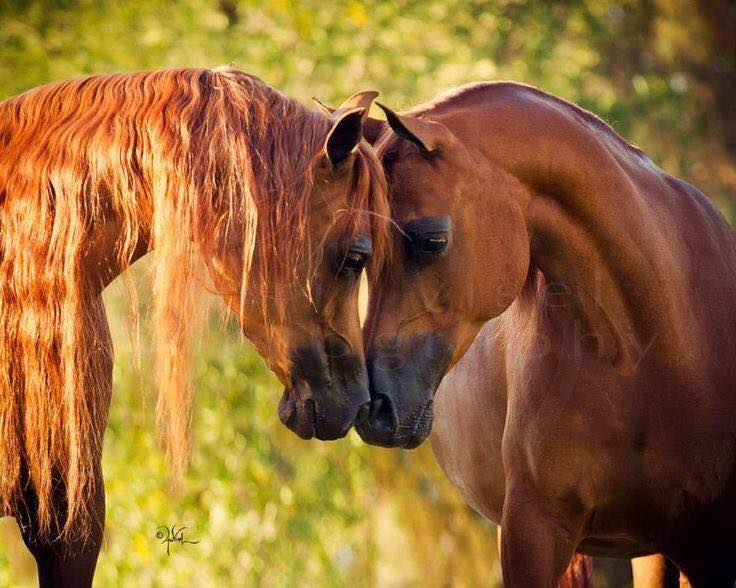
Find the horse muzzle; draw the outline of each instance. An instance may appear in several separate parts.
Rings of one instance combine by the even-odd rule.
[[[278,412],[281,422],[301,438],[307,440],[315,437],[321,440],[334,440],[344,437],[353,425],[361,424],[368,417],[370,402],[367,374],[361,357],[337,344],[326,342],[323,350],[312,346],[299,349],[293,356],[291,386],[285,390],[279,403]]]
[[[390,447],[414,448],[420,445],[431,433],[433,421],[433,396],[451,360],[450,346],[436,333],[412,337],[401,346],[391,345],[378,346],[374,354],[369,355],[368,365],[371,394],[371,409],[365,422],[356,427],[361,438],[368,444]]]
[[[383,394],[377,394],[375,399],[372,403],[368,418],[356,428],[362,440],[371,445],[386,447],[399,447],[407,449],[416,448],[424,442],[431,432],[433,421],[433,402],[431,395],[427,401],[418,405],[406,420],[405,424],[400,421],[393,403],[389,397]]]

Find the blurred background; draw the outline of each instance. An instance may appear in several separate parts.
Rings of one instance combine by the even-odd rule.
[[[359,2],[198,0],[80,1],[35,2],[0,0],[0,100],[45,82],[93,73],[177,66],[235,65],[308,104],[312,95],[335,104],[357,90],[379,89],[382,101],[396,109],[412,106],[456,85],[478,80],[510,79],[535,85],[589,108],[646,151],[663,169],[701,187],[732,222],[736,215],[736,9],[732,0],[567,0],[552,2],[537,0],[415,0]],[[96,585],[185,586],[266,585],[333,586],[491,586],[501,584],[493,525],[474,514],[444,479],[427,446],[411,452],[365,447],[355,434],[334,443],[302,442],[280,424],[276,411],[280,386],[258,357],[236,337],[233,326],[222,320],[217,301],[209,300],[212,317],[194,366],[196,392],[191,469],[180,491],[172,493],[153,429],[153,375],[149,362],[145,261],[133,270],[140,287],[141,332],[131,325],[131,301],[124,286],[115,282],[105,294],[116,348],[115,387],[104,458],[107,499],[107,532],[96,576]],[[0,586],[35,585],[35,564],[22,546],[14,520],[0,520]],[[171,556],[155,537],[158,525],[187,525],[186,538],[200,543],[171,546]],[[598,586],[619,586],[628,583],[625,567],[615,570],[600,560]]]

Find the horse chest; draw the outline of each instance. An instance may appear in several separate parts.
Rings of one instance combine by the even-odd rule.
[[[504,359],[495,334],[493,320],[481,333],[466,354],[442,381],[435,396],[435,422],[431,439],[432,447],[438,462],[449,479],[476,510],[495,522],[500,523],[505,491],[505,478],[501,450],[506,414],[506,392]]]
[[[708,417],[710,406],[690,406],[693,392],[676,378],[642,372],[635,377],[624,377],[610,370],[585,370],[585,364],[550,354],[545,357],[515,358],[516,371],[509,371],[507,416],[504,441],[504,462],[513,475],[531,481],[553,508],[577,514],[587,513],[590,535],[604,538],[616,537],[622,533],[645,540],[653,529],[672,529],[688,525],[722,496],[733,476],[734,437],[724,429],[719,431]]]

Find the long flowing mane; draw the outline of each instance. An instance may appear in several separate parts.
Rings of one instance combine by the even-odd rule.
[[[85,527],[85,499],[91,491],[93,465],[100,453],[103,433],[96,425],[96,399],[88,393],[101,377],[89,357],[95,343],[86,329],[89,306],[99,295],[104,284],[150,248],[155,251],[153,275],[153,317],[159,395],[157,415],[174,469],[181,470],[186,462],[190,398],[187,372],[194,258],[209,253],[235,237],[243,250],[242,293],[248,281],[252,262],[260,264],[259,277],[277,284],[292,276],[297,261],[292,243],[303,242],[306,232],[313,165],[331,124],[325,116],[308,110],[251,76],[236,70],[176,69],[147,72],[95,76],[44,86],[0,103],[0,439],[0,507],[9,513],[20,498],[22,480],[27,478],[38,497],[38,514],[42,534],[50,530],[53,515],[51,501],[53,486],[62,482],[68,509],[63,531]],[[361,145],[352,173],[352,207],[386,213],[382,169],[368,147]],[[108,263],[115,270],[102,285],[92,283],[82,268],[101,224],[115,229]],[[379,255],[385,239],[375,227],[374,244]]]

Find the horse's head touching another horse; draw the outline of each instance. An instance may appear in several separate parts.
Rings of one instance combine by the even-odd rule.
[[[153,250],[153,321],[157,350],[158,416],[174,466],[185,464],[190,410],[188,378],[189,325],[193,308],[192,284],[201,281],[195,260],[202,259],[217,289],[237,317],[244,332],[287,388],[279,406],[280,419],[302,438],[337,439],[366,414],[369,394],[357,308],[357,279],[364,265],[381,262],[386,228],[380,219],[388,214],[382,167],[361,135],[366,103],[348,103],[331,118],[307,109],[253,77],[235,70],[178,69],[83,78],[38,88],[0,103],[0,434],[0,496],[4,512],[12,512],[25,486],[34,489],[42,531],[60,516],[51,504],[52,490],[61,479],[69,523],[84,509],[100,454],[109,394],[111,355],[98,298],[106,285],[138,258]]]
[[[343,437],[356,420],[362,421],[368,413],[369,395],[357,309],[358,277],[371,260],[379,264],[384,248],[387,207],[381,166],[362,136],[362,123],[369,105],[362,96],[355,101],[348,101],[327,120],[292,101],[283,101],[289,110],[256,132],[264,144],[250,148],[256,153],[268,153],[271,159],[255,164],[253,175],[261,195],[255,195],[257,219],[249,219],[248,211],[223,217],[203,240],[207,249],[205,259],[216,286],[240,320],[243,331],[285,386],[279,409],[280,420],[305,440],[314,437],[325,440]],[[254,242],[243,238],[254,230]],[[369,103],[375,93],[367,93]]]
[[[396,252],[388,269],[373,279],[366,329],[366,349],[374,404],[369,418],[358,430],[365,441],[378,445],[413,447],[421,443],[431,431],[433,395],[443,376],[463,355],[484,323],[503,312],[516,298],[526,278],[529,262],[529,245],[520,203],[525,194],[517,180],[492,165],[479,165],[479,155],[469,138],[480,132],[473,117],[457,109],[450,114],[453,132],[440,116],[399,115],[384,107],[388,119],[381,130],[371,118],[377,151],[383,158],[390,186],[392,217],[396,223],[393,246]]]

